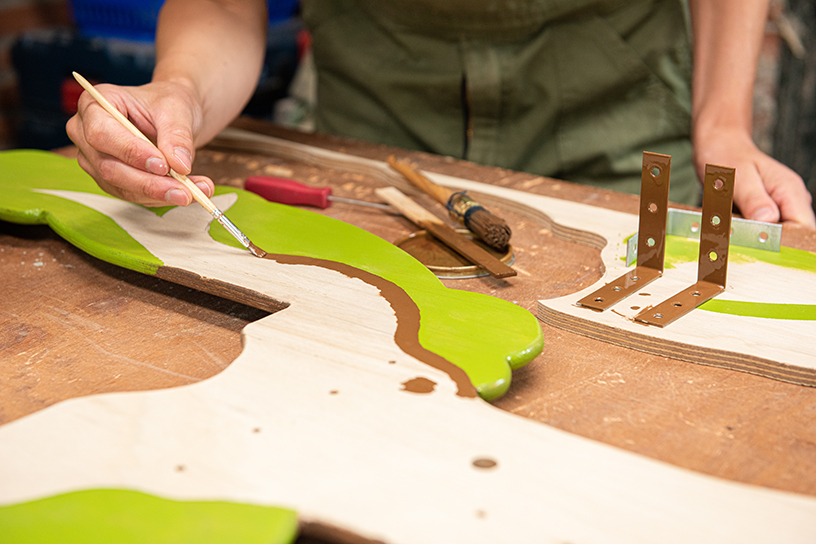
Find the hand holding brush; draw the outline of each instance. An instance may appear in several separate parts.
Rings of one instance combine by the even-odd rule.
[[[498,250],[506,248],[510,240],[511,230],[504,220],[494,215],[468,196],[464,191],[454,192],[433,182],[415,170],[406,162],[396,160],[394,156],[390,156],[388,162],[391,167],[400,173],[411,182],[439,202],[446,206],[452,218],[456,219],[490,246]]]

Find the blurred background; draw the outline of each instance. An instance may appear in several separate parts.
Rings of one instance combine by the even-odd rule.
[[[154,61],[153,32],[161,0],[0,0],[0,149],[23,148],[50,149],[70,144],[63,125],[74,112],[81,89],[70,75],[74,69],[94,83],[103,82],[134,86],[149,81]],[[816,3],[812,0],[771,0],[754,99],[754,139],[759,147],[799,173],[816,195]],[[263,75],[244,114],[304,130],[312,130],[310,111],[315,88],[308,38],[298,18],[298,0],[269,0],[270,29]]]

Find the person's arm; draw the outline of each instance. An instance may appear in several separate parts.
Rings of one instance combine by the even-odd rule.
[[[753,93],[758,60],[768,8],[769,0],[690,0],[694,48],[692,134],[695,165],[699,179],[703,179],[704,165],[709,163],[736,168],[735,204],[746,218],[770,222],[790,221],[816,229],[816,221],[811,206],[811,197],[800,176],[758,149],[751,138]]]
[[[267,18],[265,0],[166,0],[160,14],[156,40],[156,64],[152,82],[144,86],[128,88],[102,84],[97,88],[146,135],[157,143],[159,150],[127,132],[86,93],[81,96],[77,113],[68,123],[66,130],[79,150],[78,162],[105,191],[124,199],[148,205],[189,204],[193,198],[182,185],[166,175],[169,167],[183,174],[189,174],[196,146],[204,145],[240,112],[254,91],[265,53]],[[194,178],[207,196],[213,193],[212,181],[205,178]]]

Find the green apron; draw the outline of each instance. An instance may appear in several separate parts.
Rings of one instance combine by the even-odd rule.
[[[318,70],[317,127],[320,131],[411,149],[638,194],[643,150],[672,155],[671,199],[677,203],[698,204],[699,190],[691,159],[690,126],[690,48],[686,6],[681,0],[304,0],[303,17],[311,33],[315,63]]]

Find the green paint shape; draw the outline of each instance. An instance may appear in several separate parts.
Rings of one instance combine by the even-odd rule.
[[[47,224],[62,237],[89,254],[113,264],[148,274],[155,274],[162,263],[108,217],[72,201],[36,192],[31,189],[48,189],[69,190],[106,195],[92,179],[76,165],[75,161],[46,152],[25,150],[0,153],[0,219],[21,224]]]
[[[286,509],[228,502],[202,501],[174,501],[134,491],[120,490],[84,490],[0,508],[0,542],[7,544],[165,544],[192,543],[223,544],[287,544],[296,540],[298,524],[296,512]]]
[[[726,300],[714,298],[703,304],[699,308],[705,310],[725,314],[771,319],[794,320],[807,321],[816,320],[816,305],[808,304],[784,304]]]
[[[418,306],[421,317],[419,340],[421,345],[463,369],[482,397],[490,401],[505,393],[511,381],[511,370],[530,362],[543,348],[540,324],[530,312],[507,301],[476,293],[446,288],[426,267],[392,244],[359,228],[307,210],[271,203],[249,192],[218,186],[217,194],[236,193],[239,199],[226,213],[256,244],[268,252],[324,259],[343,263],[383,277],[405,290]],[[74,161],[45,152],[29,151],[0,152],[0,219],[28,224],[47,223],[68,241],[96,257],[133,270],[153,274],[162,263],[107,217],[100,213],[67,200],[35,192],[37,188],[71,190],[102,194],[95,183]],[[215,240],[236,247],[241,247],[218,223],[212,223],[211,234]],[[159,216],[166,208],[154,209]]]
[[[786,268],[810,272],[816,272],[816,254],[806,251],[783,246],[779,252],[731,245],[729,249],[729,264],[747,264],[760,262]],[[666,237],[666,247],[665,268],[674,268],[678,265],[690,262],[696,263],[699,255],[699,241],[671,235]]]
[[[724,300],[715,298],[701,305],[698,309],[719,313],[749,317],[795,320],[816,320],[816,305],[804,304],[785,304]],[[731,245],[729,249],[729,265],[740,264],[763,263],[812,273],[816,272],[816,254],[807,251],[786,247],[777,252]],[[667,235],[664,265],[666,269],[675,268],[679,265],[691,262],[696,263],[699,256],[699,241],[678,236]]]

